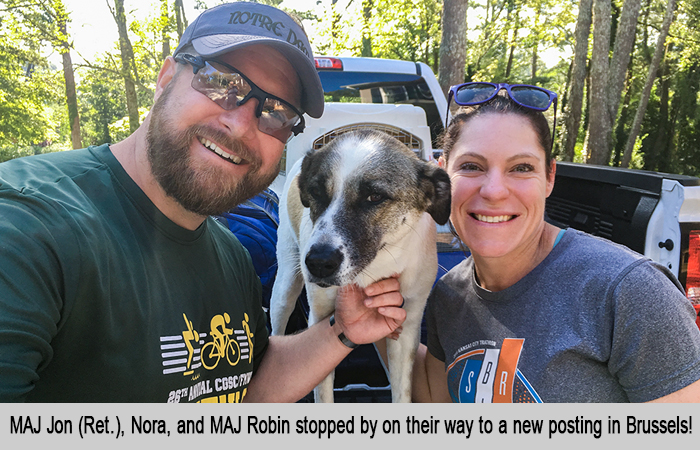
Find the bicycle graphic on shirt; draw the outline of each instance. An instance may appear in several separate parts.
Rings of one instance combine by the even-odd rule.
[[[211,329],[210,334],[214,339],[206,344],[201,348],[201,360],[202,364],[206,369],[211,370],[215,368],[224,356],[231,366],[237,365],[240,359],[240,346],[236,340],[231,338],[234,329],[225,327],[230,321],[230,317],[227,312],[222,315],[217,315],[212,318],[210,323]]]

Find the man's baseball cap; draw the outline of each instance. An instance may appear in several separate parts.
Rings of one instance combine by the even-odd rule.
[[[323,89],[315,65],[311,47],[305,32],[288,14],[276,8],[262,4],[246,2],[233,2],[208,9],[199,15],[194,22],[187,27],[173,56],[191,45],[197,53],[206,59],[221,55],[235,49],[254,44],[264,44],[273,47],[286,57],[297,73],[302,85],[302,110],[314,118],[318,118],[322,115],[324,107],[324,98]]]

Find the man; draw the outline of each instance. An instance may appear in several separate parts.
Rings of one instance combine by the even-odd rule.
[[[183,402],[294,401],[305,395],[349,353],[351,342],[368,343],[397,332],[405,317],[396,279],[384,280],[362,291],[351,287],[339,293],[334,323],[327,319],[297,336],[268,338],[260,297],[260,285],[246,252],[230,232],[207,216],[225,211],[266,187],[275,177],[285,141],[303,128],[302,111],[319,118],[323,109],[323,94],[306,36],[298,24],[281,11],[265,5],[239,2],[208,9],[187,29],[173,57],[167,57],[158,76],[153,109],[140,128],[130,137],[116,144],[16,160],[0,165],[0,401],[122,402],[127,401]]]

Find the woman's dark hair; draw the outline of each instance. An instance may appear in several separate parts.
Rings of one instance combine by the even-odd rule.
[[[504,91],[489,101],[478,105],[461,107],[441,136],[440,140],[444,159],[447,164],[452,149],[459,138],[464,125],[473,118],[490,113],[503,114],[516,114],[528,119],[538,138],[539,143],[545,154],[545,160],[546,172],[548,176],[551,170],[552,154],[551,155],[552,139],[549,123],[542,112],[523,107],[511,100]]]

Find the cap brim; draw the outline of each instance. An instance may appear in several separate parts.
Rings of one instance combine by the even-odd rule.
[[[216,35],[204,36],[194,39],[192,44],[197,53],[206,58],[218,56],[234,49],[256,44],[263,44],[273,47],[283,54],[294,68],[302,85],[302,109],[311,117],[320,118],[324,109],[324,95],[322,86],[315,66],[306,54],[297,48],[286,42],[276,39],[250,35],[238,35]]]

